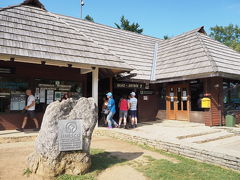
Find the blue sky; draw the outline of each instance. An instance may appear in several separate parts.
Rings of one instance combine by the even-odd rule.
[[[216,25],[227,25],[231,23],[240,25],[240,0],[85,0],[85,5],[83,11],[83,17],[88,14],[94,18],[95,22],[111,26],[114,26],[114,22],[119,22],[120,17],[123,15],[131,21],[134,22],[138,22],[144,29],[143,34],[161,38],[165,35],[174,36],[201,26],[205,26],[205,28],[209,33],[209,28]],[[41,0],[41,1],[49,11],[75,17],[80,17],[80,0]],[[24,0],[0,0],[0,7],[17,4],[21,3]]]

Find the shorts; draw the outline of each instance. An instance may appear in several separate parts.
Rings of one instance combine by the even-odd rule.
[[[131,118],[137,118],[137,110],[130,110],[130,114]]]
[[[124,111],[120,110],[119,114],[119,118],[127,118],[128,111]]]
[[[25,117],[28,117],[34,119],[32,118],[36,118],[35,111],[28,111],[28,109],[25,113]]]

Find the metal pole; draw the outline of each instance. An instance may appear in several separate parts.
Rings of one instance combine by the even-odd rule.
[[[80,0],[80,6],[81,6],[80,10],[81,8],[80,12],[81,10],[80,15],[80,19],[82,19],[82,10],[83,10],[82,6],[83,8],[82,4],[82,0]]]

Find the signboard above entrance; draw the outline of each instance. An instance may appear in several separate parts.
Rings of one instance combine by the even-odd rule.
[[[143,83],[137,83],[123,82],[119,82],[115,83],[115,88],[119,88],[134,89],[145,89],[145,84]]]
[[[80,120],[59,120],[58,139],[59,137],[59,151],[69,151],[82,150],[82,121]]]

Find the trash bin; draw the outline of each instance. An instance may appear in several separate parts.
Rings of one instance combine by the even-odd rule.
[[[226,126],[229,127],[234,127],[236,123],[236,119],[234,115],[227,115],[226,118]]]

